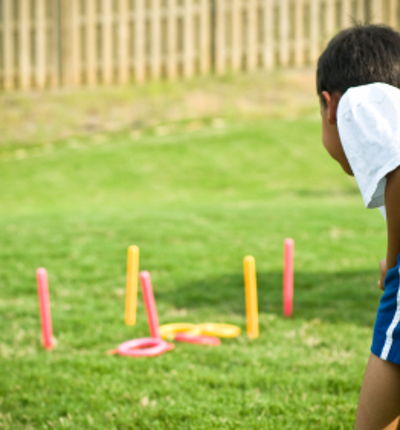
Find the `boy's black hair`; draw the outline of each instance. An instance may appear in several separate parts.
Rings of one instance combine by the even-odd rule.
[[[317,92],[325,105],[325,101],[321,96],[323,90],[331,93],[337,91],[342,94],[349,88],[375,82],[382,82],[400,88],[400,34],[388,26],[382,25],[356,25],[338,33],[329,43],[326,49],[319,58],[317,72]]]

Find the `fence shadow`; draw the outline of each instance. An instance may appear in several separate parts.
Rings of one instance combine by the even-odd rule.
[[[381,294],[376,285],[378,276],[376,271],[355,272],[319,273],[296,272],[295,277],[294,306],[294,318],[308,319],[319,318],[324,321],[331,322],[350,322],[358,325],[373,326]],[[244,313],[244,297],[243,274],[236,273],[220,277],[205,279],[179,286],[173,291],[157,292],[157,298],[171,303],[178,309],[183,308],[190,310],[196,308],[209,309],[215,312],[228,313]],[[257,273],[259,309],[260,313],[269,313],[282,314],[282,272]]]

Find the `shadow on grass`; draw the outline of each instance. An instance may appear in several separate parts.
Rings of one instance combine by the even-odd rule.
[[[381,293],[376,286],[377,280],[377,271],[364,272],[312,273],[296,272],[295,277],[294,306],[294,318],[308,319],[319,318],[324,321],[331,322],[348,322],[360,325],[373,326]],[[197,308],[208,309],[223,313],[244,313],[244,291],[242,274],[232,274],[218,278],[203,280],[180,286],[173,291],[158,293],[156,298],[172,303],[174,307],[190,309]],[[282,313],[282,272],[257,273],[259,309],[260,313]]]

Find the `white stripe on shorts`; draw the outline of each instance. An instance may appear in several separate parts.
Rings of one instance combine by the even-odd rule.
[[[393,341],[393,334],[394,330],[399,323],[400,321],[400,284],[398,289],[397,296],[397,306],[395,314],[391,324],[390,325],[386,333],[386,339],[380,358],[387,360]],[[400,267],[399,269],[399,280],[400,278]]]

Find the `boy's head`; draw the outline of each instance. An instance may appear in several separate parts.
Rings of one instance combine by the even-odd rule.
[[[342,95],[348,88],[378,82],[382,82],[400,88],[400,34],[389,27],[382,25],[355,25],[357,26],[341,31],[331,40],[319,59],[317,71],[317,91],[322,103],[326,106],[322,93],[326,91],[330,94],[337,92]]]
[[[339,162],[346,173],[353,174],[341,145],[336,123],[336,112],[340,98],[348,88],[378,82],[382,82],[400,88],[400,34],[389,27],[382,25],[357,25],[339,33],[331,40],[319,59],[317,71],[317,92],[320,99],[322,120],[322,139],[325,147],[331,156]]]

